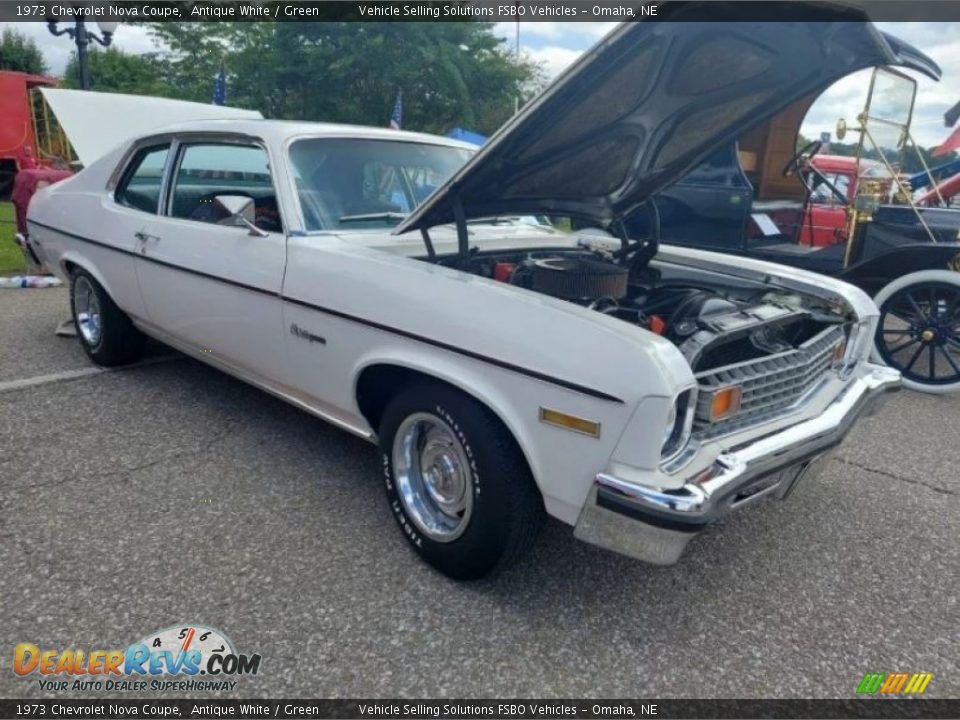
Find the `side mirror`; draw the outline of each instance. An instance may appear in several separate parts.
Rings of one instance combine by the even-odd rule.
[[[269,234],[255,225],[255,207],[253,198],[241,195],[217,195],[214,199],[215,204],[228,213],[228,217],[223,220],[218,224],[233,225],[239,227],[246,227],[250,229],[250,235],[265,237]]]

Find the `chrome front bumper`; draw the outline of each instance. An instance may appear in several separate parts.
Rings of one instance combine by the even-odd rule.
[[[655,564],[668,565],[676,562],[691,538],[719,517],[764,497],[786,497],[798,481],[822,465],[822,457],[840,443],[858,417],[868,410],[875,410],[879,399],[900,388],[900,373],[879,365],[867,365],[837,398],[818,416],[728,451],[718,456],[712,466],[692,477],[679,489],[667,490],[639,485],[605,473],[597,475],[578,520],[574,534],[578,539]]]

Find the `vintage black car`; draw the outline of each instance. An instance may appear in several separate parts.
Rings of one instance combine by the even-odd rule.
[[[960,209],[919,206],[912,201],[909,185],[885,159],[885,149],[910,146],[909,128],[916,88],[915,80],[887,66],[875,68],[866,105],[851,131],[859,132],[858,161],[868,147],[877,148],[884,163],[870,163],[872,171],[861,174],[855,193],[839,186],[809,160],[825,146],[820,140],[795,151],[800,124],[819,92],[814,92],[728,144],[676,184],[658,194],[654,202],[632,214],[625,229],[630,236],[643,235],[653,226],[662,242],[767,260],[833,276],[859,286],[873,297],[882,312],[874,341],[874,357],[903,372],[905,386],[925,392],[942,393],[960,390],[960,272]],[[802,230],[810,221],[813,203],[826,199],[840,210],[835,242],[824,246],[812,245]],[[886,35],[887,42],[895,49],[900,65],[939,80],[940,70],[931,59],[899,40]],[[847,72],[824,79],[821,92]],[[849,131],[842,120],[838,125],[838,137]]]

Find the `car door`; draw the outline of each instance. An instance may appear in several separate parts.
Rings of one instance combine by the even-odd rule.
[[[138,237],[147,222],[155,219],[159,209],[162,181],[170,153],[170,138],[147,141],[131,152],[111,196],[104,197],[101,204],[104,214],[100,219],[96,240],[116,248],[122,252],[105,255],[101,268],[110,279],[110,291],[114,301],[129,315],[139,321],[146,317],[146,313],[136,274],[136,265],[134,253],[138,246]]]
[[[225,138],[193,142],[186,138],[174,142],[173,156],[162,214],[146,222],[139,236],[138,276],[149,322],[183,349],[247,374],[281,380],[286,370],[280,296],[286,256],[285,241],[267,149],[249,140]],[[240,225],[215,198],[229,195],[253,198],[255,229]]]

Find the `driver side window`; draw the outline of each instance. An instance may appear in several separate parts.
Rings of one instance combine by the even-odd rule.
[[[171,195],[170,216],[178,218],[214,224],[222,224],[230,218],[228,212],[213,200],[219,195],[239,195],[254,199],[255,224],[263,230],[279,232],[283,229],[266,151],[262,147],[230,144],[190,144],[183,147]]]

